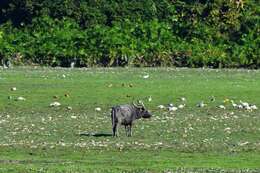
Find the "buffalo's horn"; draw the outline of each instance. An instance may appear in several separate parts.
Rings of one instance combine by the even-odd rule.
[[[139,99],[139,104],[141,104],[141,106],[145,107],[143,102],[140,100]]]
[[[135,104],[133,100],[133,105],[138,108],[141,108],[141,106]]]

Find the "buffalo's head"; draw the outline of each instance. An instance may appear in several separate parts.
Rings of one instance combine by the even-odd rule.
[[[137,117],[140,118],[150,118],[152,115],[145,107],[143,103],[144,102],[139,101],[138,104],[133,103],[134,106],[137,110],[137,115],[138,113]]]

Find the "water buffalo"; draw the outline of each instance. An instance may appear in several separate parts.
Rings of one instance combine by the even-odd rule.
[[[132,136],[132,130],[131,132],[132,125],[134,120],[142,118],[149,118],[152,116],[150,112],[149,113],[142,102],[139,102],[139,104],[131,103],[133,104],[120,105],[112,107],[111,115],[112,123],[112,130],[113,136],[118,136],[117,125],[123,125],[125,126],[126,136]]]

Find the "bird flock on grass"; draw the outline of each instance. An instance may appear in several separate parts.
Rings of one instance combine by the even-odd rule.
[[[224,103],[216,106],[216,108],[225,110],[229,107],[231,107],[235,109],[251,111],[259,109],[258,108],[255,104],[251,104],[247,102],[241,101],[240,99],[240,101],[236,103],[234,102],[236,101],[225,98],[222,102]],[[166,109],[171,112],[173,111],[177,111],[177,110],[185,108],[186,104],[186,99],[185,97],[181,97],[179,100],[182,102],[179,104],[174,105],[173,103],[169,103],[167,106],[163,105],[158,105],[157,108],[160,109]],[[203,108],[209,105],[211,103],[206,103],[203,101],[199,101],[196,105],[196,107],[201,108]],[[209,100],[211,101],[209,102],[215,102],[216,100],[217,99],[213,96],[211,96]]]
[[[216,106],[216,108],[226,110],[227,108],[231,108],[240,110],[253,111],[258,109],[258,107],[254,104],[253,104],[240,100],[236,102],[235,101],[231,99],[226,98],[221,102],[224,104],[220,104]],[[187,99],[184,97],[180,97],[178,103],[180,104],[176,104],[170,103],[166,105],[162,105],[162,104],[157,106],[158,109],[165,109],[169,111],[170,112],[174,112],[178,110],[183,109],[186,107]],[[203,108],[209,105],[211,105],[213,104],[211,103],[216,101],[216,98],[214,96],[210,96],[209,99],[208,103],[205,103],[203,100],[198,102],[196,105],[196,107],[201,108]],[[61,106],[61,103],[55,101],[49,104],[50,107],[57,107]],[[26,99],[24,97],[20,96],[14,99],[17,101],[25,101]],[[152,102],[152,96],[151,96],[146,97],[146,98],[148,102]],[[13,92],[17,91],[17,87],[13,87],[9,89]],[[100,107],[96,107],[95,110],[96,112],[100,112],[102,109]],[[72,107],[68,105],[67,110],[72,110]],[[64,97],[69,97],[69,93],[65,93]],[[58,99],[58,96],[54,95],[56,96],[53,96],[54,99]],[[12,96],[8,96],[8,99],[12,100]],[[146,76],[143,78],[147,78],[150,76]]]

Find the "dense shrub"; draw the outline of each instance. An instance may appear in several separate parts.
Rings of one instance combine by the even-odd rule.
[[[19,1],[0,1],[0,58],[11,59],[16,63],[37,64],[68,67],[73,60],[77,66],[174,66],[201,67],[205,66],[216,67],[245,67],[258,68],[260,64],[259,47],[260,43],[259,32],[260,7],[256,5],[258,1],[247,1],[242,4],[236,0],[196,1],[179,0],[175,1],[161,0],[142,0],[124,1],[102,0],[98,1],[92,0],[85,1],[81,0],[59,0],[55,1],[45,0],[41,1],[35,0],[29,0]]]

